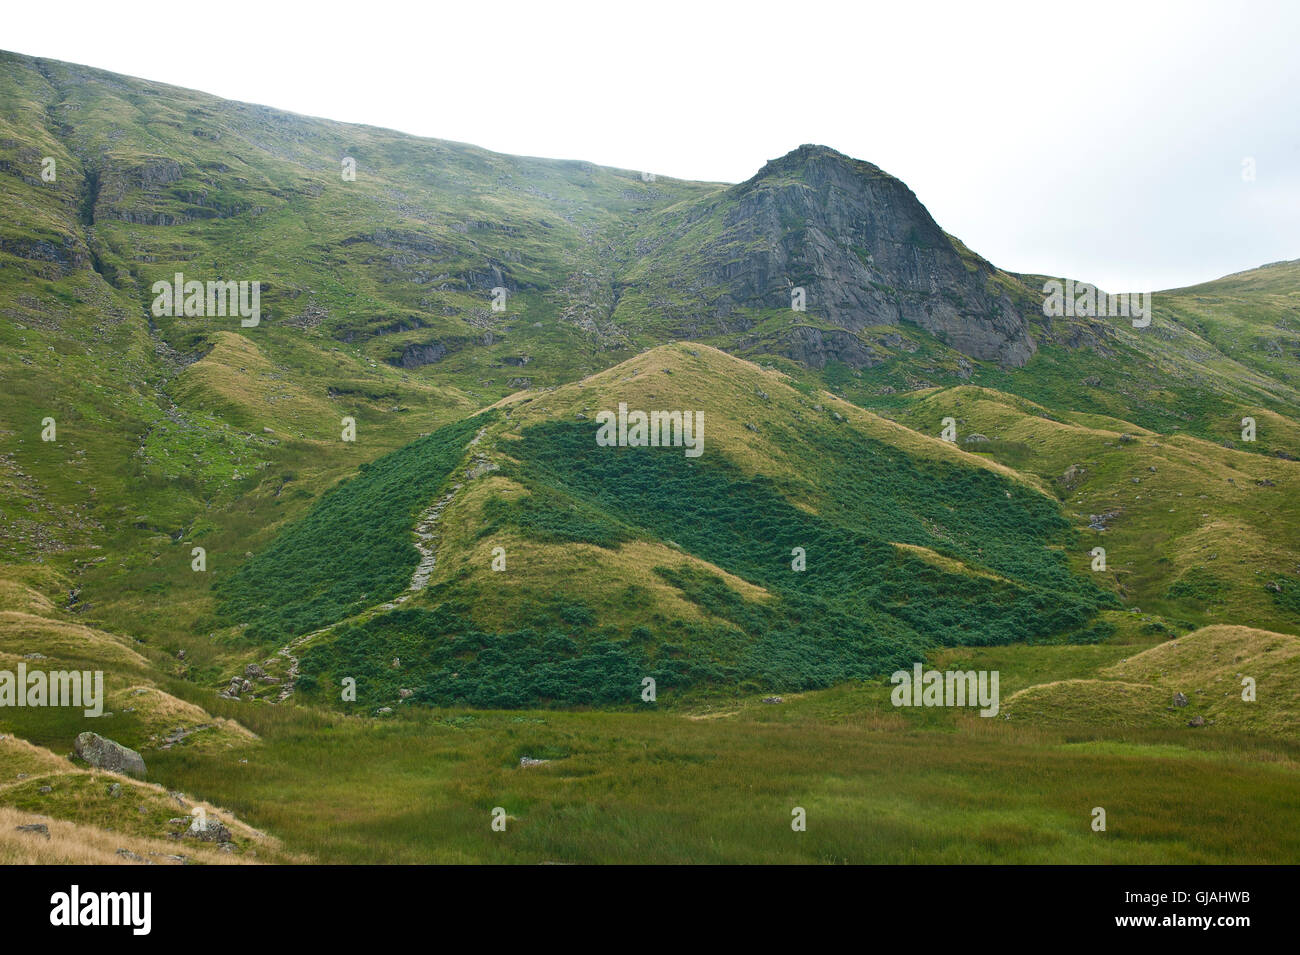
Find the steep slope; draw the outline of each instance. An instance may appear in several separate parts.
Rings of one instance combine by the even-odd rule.
[[[955,453],[998,458],[1013,483],[1056,492],[1067,468],[1118,476],[1133,450],[1115,431],[1202,463],[1157,462],[1163,494],[1212,496],[1197,482],[1222,477],[1232,496],[1152,537],[1153,500],[1085,481],[1067,516],[1080,530],[1099,513],[1122,538],[1120,571],[1097,582],[1187,622],[1250,621],[1284,629],[1295,625],[1290,540],[1262,532],[1270,506],[1291,527],[1289,458],[1297,454],[1296,263],[1284,263],[1156,297],[1151,327],[1103,318],[1046,318],[1037,277],[999,271],[942,230],[906,186],[878,168],[819,146],[802,146],[738,186],[676,181],[579,163],[500,156],[474,147],[303,117],[53,61],[5,53],[0,108],[0,337],[0,368],[10,400],[0,412],[0,538],[14,561],[51,561],[70,575],[70,611],[104,632],[140,632],[188,654],[194,679],[218,679],[255,643],[292,638],[403,597],[410,559],[435,589],[458,555],[434,556],[467,520],[553,523],[557,505],[581,514],[589,565],[603,568],[606,585],[625,574],[684,619],[723,620],[653,569],[708,571],[762,603],[781,600],[752,570],[723,566],[703,548],[670,561],[656,537],[682,537],[639,517],[615,564],[605,523],[632,502],[526,484],[510,467],[545,470],[544,441],[524,442],[539,458],[502,460],[500,475],[477,472],[501,447],[498,421],[482,449],[454,464],[440,496],[411,496],[430,537],[384,541],[386,557],[367,584],[336,590],[311,550],[285,577],[302,585],[272,625],[254,579],[298,550],[284,529],[357,468],[517,392],[574,383],[664,341],[688,334],[787,374],[789,387],[824,409],[834,406],[821,389],[914,427],[872,436],[909,455],[927,454],[943,417],[997,433],[988,446]],[[784,423],[714,388],[709,420],[739,480],[765,479],[798,512],[861,521],[836,495],[856,491],[837,469],[870,450],[838,443],[800,454]],[[232,317],[153,313],[153,283],[174,277],[261,282],[262,315],[252,328]],[[989,582],[1021,578],[937,543],[931,530],[889,543],[891,557]],[[331,559],[356,575],[364,533],[346,533]],[[1208,581],[1198,560],[1224,549],[1234,553],[1235,571]],[[504,627],[512,604],[472,599],[483,626]],[[989,400],[968,416],[962,393],[935,386],[981,384]],[[712,369],[741,394],[777,392],[719,366]],[[507,505],[511,495],[541,497],[540,517]],[[1177,432],[1237,446],[1227,457]],[[1154,544],[1160,558],[1138,565],[1123,558]],[[1050,442],[1032,419],[1068,424]],[[1259,423],[1255,441],[1236,440],[1246,416]],[[805,290],[806,311],[791,309],[793,287]],[[210,561],[202,573],[191,560],[198,547]],[[226,586],[245,586],[243,611]],[[833,413],[857,423],[847,404]]]
[[[857,369],[880,363],[884,358],[870,345],[854,338],[865,329],[909,322],[967,356],[1021,367],[1036,348],[1026,320],[1008,294],[1014,282],[947,236],[905,184],[876,167],[821,146],[806,145],[764,166],[751,180],[717,194],[662,212],[641,261],[628,274],[620,312],[637,302],[644,311],[662,313],[670,334],[697,339],[732,330],[746,331],[776,315],[786,327],[779,353],[819,368],[832,356]]]
[[[580,382],[543,393],[516,396],[472,422],[483,435],[451,476],[420,483],[425,501],[442,500],[437,555],[428,586],[398,608],[401,573],[386,587],[361,593],[342,564],[331,574],[329,561],[346,538],[348,514],[364,513],[375,524],[412,527],[419,506],[370,491],[325,503],[285,535],[317,545],[274,546],[229,583],[226,610],[246,638],[262,644],[302,632],[285,626],[316,600],[301,578],[327,580],[331,599],[387,602],[295,646],[308,691],[356,678],[359,699],[515,706],[530,703],[632,703],[647,676],[679,690],[740,687],[786,690],[826,685],[917,660],[931,644],[1102,639],[1089,622],[1114,599],[1068,569],[1069,527],[1045,492],[1009,471],[824,396],[802,394],[789,380],[701,345],[664,346]],[[597,413],[619,407],[702,412],[704,446],[692,457],[684,447],[600,447],[595,440]],[[375,464],[376,473],[398,472],[395,455]],[[414,571],[418,556],[410,547],[404,573]],[[459,426],[455,446],[463,446],[470,429]]]
[[[959,445],[971,453],[997,461],[1038,478],[1056,494],[1087,545],[1074,555],[1074,565],[1124,598],[1132,606],[1198,624],[1239,623],[1300,633],[1300,462],[1254,451],[1251,444],[1231,441],[1231,447],[1183,434],[1159,434],[1127,421],[1091,414],[1055,412],[1044,406],[989,389],[962,386],[925,392],[898,413],[898,420],[918,430],[938,435],[945,416],[954,419]],[[1292,419],[1259,414],[1260,440],[1276,448],[1300,446],[1300,431]],[[1094,547],[1105,549],[1104,566],[1095,567]]]

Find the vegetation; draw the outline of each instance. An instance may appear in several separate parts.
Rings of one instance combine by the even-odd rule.
[[[741,206],[729,188],[571,162],[528,159],[289,114],[61,63],[0,52],[0,664],[105,670],[109,717],[50,707],[0,709],[0,860],[91,862],[166,857],[160,843],[199,861],[454,862],[1297,862],[1292,812],[1300,762],[1294,738],[1300,681],[1299,262],[1280,263],[1156,296],[1153,325],[1040,319],[1042,277],[987,271],[987,287],[1029,317],[1037,351],[1020,369],[972,359],[911,323],[847,330],[760,300],[714,315],[702,261],[763,251],[731,229]],[[998,717],[891,706],[887,673],[918,659],[935,668],[998,670],[1004,707]],[[150,284],[175,272],[262,281],[262,323],[151,315]],[[593,416],[617,406],[703,409],[707,450],[596,448]],[[64,757],[82,730],[100,732],[143,753],[148,781],[114,780]],[[218,811],[234,832],[232,854],[167,838],[178,789]],[[429,587],[412,592],[415,517],[446,496]],[[791,337],[831,331],[862,347],[799,363]],[[813,198],[807,181],[775,175],[757,186]],[[47,843],[16,829],[39,815],[50,822]],[[790,833],[791,807],[809,809],[809,832]],[[1104,791],[1110,831],[1087,825]],[[488,829],[493,806],[510,813],[506,834]],[[988,265],[949,236],[971,272]],[[493,287],[509,290],[505,313],[489,307]],[[44,156],[57,159],[57,181],[39,178]],[[342,156],[358,160],[355,180],[340,177]],[[254,690],[219,695],[247,673]],[[938,439],[950,416],[959,440]],[[786,213],[790,238],[807,225]]]
[[[286,639],[339,620],[393,597],[406,588],[420,557],[411,533],[418,511],[440,493],[454,467],[459,463],[472,436],[489,419],[476,417],[456,422],[360,469],[357,476],[326,493],[308,515],[285,530],[267,549],[248,561],[222,583],[220,611],[229,621],[245,624],[247,638],[259,644]]]

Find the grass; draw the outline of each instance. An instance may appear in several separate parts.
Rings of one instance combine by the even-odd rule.
[[[1152,328],[1039,319],[1038,277],[1002,273],[947,236],[976,291],[1007,298],[1028,318],[1038,351],[1018,370],[968,358],[914,324],[839,328],[814,306],[794,323],[782,294],[713,309],[775,242],[798,242],[807,225],[791,204],[821,202],[812,169],[785,162],[735,190],[571,162],[536,160],[288,114],[47,60],[0,53],[0,584],[0,668],[42,652],[52,665],[104,668],[113,717],[95,721],[58,709],[0,711],[0,759],[0,860],[114,862],[118,846],[157,856],[182,787],[283,838],[294,854],[243,828],[234,858],[341,861],[1295,862],[1300,856],[1290,817],[1296,780],[1294,635],[1300,631],[1300,409],[1295,362],[1298,263],[1281,263],[1156,297]],[[591,454],[591,417],[625,399],[633,408],[702,408],[708,418],[704,459]],[[889,707],[884,671],[922,655],[934,666],[1000,670],[1009,720]],[[263,281],[263,324],[148,316],[151,282],[177,272]],[[294,704],[222,700],[215,691],[283,638],[334,625],[306,649]],[[445,512],[432,586],[393,613],[334,623],[403,589],[414,565],[410,521],[449,481],[465,483]],[[113,800],[106,779],[63,758],[82,729],[102,731],[145,754],[151,779]],[[734,228],[744,197],[780,205],[776,236]],[[839,336],[818,369],[789,358],[794,335]],[[472,479],[461,468],[469,436],[486,423],[481,453],[499,469]],[[952,445],[937,438],[945,416],[990,442]],[[879,169],[852,163],[872,188],[902,188]],[[50,820],[51,842],[12,827],[39,815]],[[341,676],[358,679],[357,703],[336,701]],[[511,290],[505,314],[486,306],[498,282]],[[1257,703],[1240,701],[1239,673],[1257,679]],[[865,268],[872,252],[858,236],[845,254]],[[641,678],[659,679],[659,702],[641,703]],[[809,810],[809,832],[789,831],[793,806]],[[1093,806],[1108,808],[1109,832],[1090,832]],[[513,817],[505,834],[487,826],[496,805]],[[806,573],[788,570],[792,546],[808,549]],[[41,157],[57,158],[57,182],[38,179]],[[357,180],[340,179],[340,156],[358,159]],[[208,571],[191,571],[192,547],[207,549]],[[356,419],[358,441],[339,440],[343,417]],[[43,418],[57,419],[57,441],[41,441]],[[1107,570],[1090,569],[1095,546],[1107,548]],[[164,735],[207,727],[164,750]],[[1241,439],[1245,416],[1257,419],[1257,441]],[[892,302],[907,290],[870,284]],[[1171,714],[1174,691],[1193,705]],[[520,770],[522,755],[553,761]]]
[[[418,511],[439,493],[476,431],[485,426],[486,419],[472,418],[450,425],[360,469],[359,475],[330,491],[308,515],[276,538],[270,547],[245,563],[219,587],[221,616],[243,627],[245,638],[259,644],[285,640],[326,625],[391,598],[407,587],[420,556],[411,533]]]
[[[878,686],[816,692],[772,708],[748,701],[737,715],[703,720],[665,713],[446,710],[405,712],[394,721],[376,722],[341,715],[263,728],[269,749],[234,774],[215,761],[181,752],[164,756],[163,770],[196,792],[217,791],[229,805],[326,862],[687,862],[1130,863],[1291,862],[1300,856],[1295,834],[1275,827],[1295,788],[1298,755],[1293,743],[1238,736],[1195,737],[1156,730],[1089,731],[1092,748],[1069,742],[1079,735],[992,720],[946,718],[932,730],[887,712],[887,688]],[[796,805],[808,809],[808,832],[792,833],[789,814]],[[511,816],[505,834],[490,831],[491,811],[499,805]],[[1108,832],[1090,831],[1091,809],[1107,807]],[[551,757],[550,764],[521,770],[520,755]]]

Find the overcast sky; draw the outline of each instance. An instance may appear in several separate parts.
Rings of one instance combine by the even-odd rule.
[[[801,143],[821,143],[875,163],[908,183],[942,226],[1004,269],[1075,276],[1118,292],[1182,286],[1300,254],[1300,2],[1079,2],[1070,13],[1046,3],[823,2],[568,2],[480,0],[409,2],[217,3],[64,1],[6,5],[0,48],[75,62],[288,110],[465,142],[508,153],[578,159],[679,177],[737,182]]]

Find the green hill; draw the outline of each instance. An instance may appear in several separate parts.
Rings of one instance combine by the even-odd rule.
[[[62,709],[0,709],[0,814],[55,818],[53,859],[102,859],[110,828],[155,851],[168,787],[240,813],[239,849],[284,857],[344,861],[615,861],[636,850],[648,861],[1296,861],[1300,848],[1272,822],[1295,788],[1300,565],[1300,259],[1152,295],[1152,320],[1046,314],[1043,276],[1014,273],[969,249],[894,175],[824,146],[800,145],[738,184],[690,182],[586,163],[507,156],[462,144],[297,115],[56,61],[0,52],[0,670],[33,660],[107,670],[112,736],[142,751],[151,769],[130,827],[93,773],[64,759],[77,733],[107,725]],[[911,664],[999,671],[1007,719],[891,706],[887,676]],[[702,415],[702,450],[598,445],[600,414],[619,408]],[[258,282],[258,319],[153,307],[178,272],[189,282]],[[835,825],[795,847],[785,841],[791,804],[806,804]],[[1123,839],[1093,839],[1086,820],[1100,786],[1111,794]],[[485,842],[482,815],[505,806],[519,839]],[[1237,705],[1239,673],[1257,680],[1258,703]],[[1238,821],[1219,829],[1198,823],[1205,805]],[[4,858],[41,857],[6,836]],[[60,778],[44,793],[31,767]]]

